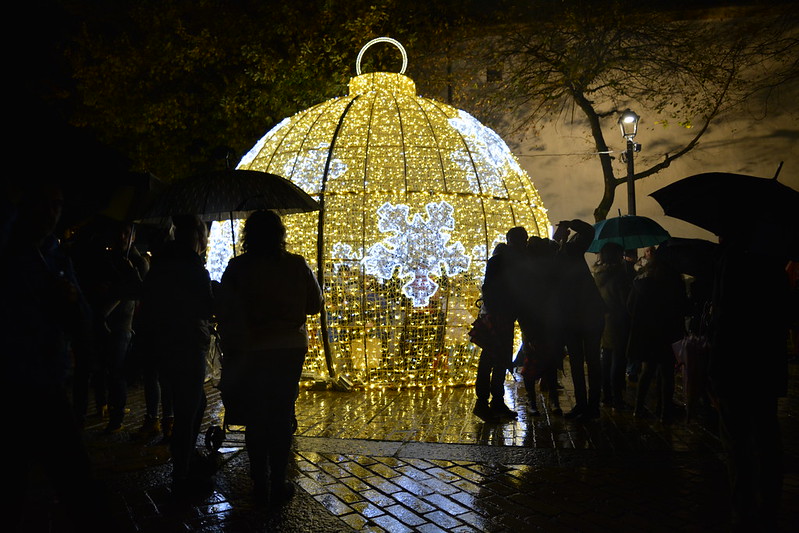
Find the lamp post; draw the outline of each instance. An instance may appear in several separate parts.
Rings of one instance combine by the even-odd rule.
[[[628,209],[628,215],[636,215],[636,210],[634,176],[634,152],[640,151],[641,145],[632,141],[637,133],[637,128],[640,117],[634,112],[627,108],[620,116],[618,122],[622,135],[626,140],[626,151],[624,154],[627,166]]]

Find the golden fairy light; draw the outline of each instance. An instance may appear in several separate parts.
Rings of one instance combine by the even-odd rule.
[[[242,159],[238,168],[264,171],[288,178],[321,203],[322,211],[285,216],[289,249],[305,256],[324,286],[325,310],[309,323],[310,345],[304,375],[322,378],[345,376],[358,385],[388,387],[467,384],[473,382],[479,349],[469,342],[467,332],[478,310],[477,305],[486,261],[509,227],[524,225],[531,235],[548,236],[549,221],[536,188],[502,139],[466,112],[434,100],[417,96],[414,82],[403,74],[407,62],[404,48],[394,39],[381,38],[368,42],[357,58],[358,75],[350,80],[348,96],[335,98],[286,118],[262,137]],[[360,57],[375,42],[388,42],[398,47],[404,59],[401,73],[360,73]],[[212,227],[209,267],[217,278],[226,264],[232,240],[230,223]]]

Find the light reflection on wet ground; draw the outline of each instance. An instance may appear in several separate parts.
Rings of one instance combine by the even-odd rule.
[[[506,402],[519,413],[518,421],[487,425],[471,414],[475,395],[472,387],[339,392],[302,387],[297,403],[297,427],[292,478],[302,489],[288,507],[275,513],[252,505],[242,431],[229,431],[221,451],[227,462],[217,476],[217,491],[186,514],[173,515],[165,510],[169,468],[167,447],[157,442],[135,443],[129,439],[144,417],[142,389],[131,387],[126,432],[110,436],[102,434],[103,421],[94,419],[85,432],[98,471],[120,495],[125,531],[203,530],[208,531],[432,531],[665,531],[727,531],[727,487],[712,410],[705,410],[696,419],[667,425],[603,408],[599,421],[579,422],[552,415],[539,398],[540,417],[529,417],[525,410],[525,391],[520,382],[506,381]],[[791,393],[779,403],[786,450],[785,524],[797,522],[799,424],[796,418],[798,365],[792,365]],[[209,406],[203,426],[222,423],[224,413],[218,391],[208,384]],[[574,405],[569,376],[564,374],[561,405],[566,412]],[[631,405],[634,389],[631,385],[627,400]]]

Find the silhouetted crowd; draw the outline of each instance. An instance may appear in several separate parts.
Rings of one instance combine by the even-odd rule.
[[[100,416],[107,418],[106,433],[118,433],[124,425],[130,371],[144,381],[147,417],[134,438],[148,439],[161,434],[172,455],[172,490],[178,498],[208,487],[210,469],[196,446],[205,409],[206,360],[214,333],[219,335],[223,355],[220,388],[229,423],[246,427],[245,439],[255,494],[276,504],[288,500],[295,490],[285,475],[295,428],[294,405],[308,345],[306,317],[322,311],[322,290],[304,258],[285,250],[286,231],[278,214],[257,210],[245,222],[242,254],[231,260],[220,282],[213,282],[203,264],[209,226],[195,215],[173,216],[172,227],[150,242],[147,255],[136,246],[136,225],[111,219],[88,224],[66,240],[57,231],[64,199],[60,184],[40,180],[18,188],[16,197],[3,198],[0,225],[3,360],[2,392],[12,428],[26,427],[26,442],[9,466],[12,506],[19,515],[25,508],[26,486],[31,466],[41,464],[78,529],[110,531],[103,492],[94,479],[82,434],[91,394]],[[488,260],[482,290],[482,306],[473,332],[482,348],[476,375],[474,414],[492,424],[518,417],[503,401],[506,372],[521,369],[530,416],[542,415],[538,392],[545,394],[549,414],[586,422],[600,418],[602,406],[669,423],[682,413],[675,399],[676,345],[691,335],[705,339],[700,369],[703,399],[716,409],[730,469],[735,528],[741,531],[770,531],[776,520],[782,477],[782,451],[776,414],[776,399],[787,391],[786,332],[796,321],[795,269],[787,268],[785,258],[751,252],[745,230],[722,236],[712,275],[686,286],[683,276],[658,249],[647,249],[640,260],[616,243],[604,244],[592,269],[585,257],[595,233],[592,225],[576,219],[559,223],[552,239],[529,236],[523,227],[512,227]],[[564,414],[559,403],[558,373],[569,359],[575,406]],[[629,383],[637,383],[634,405],[624,403]],[[521,332],[521,348],[514,354],[516,324]]]
[[[286,478],[292,434],[295,430],[294,405],[307,348],[306,317],[322,310],[322,291],[303,257],[285,251],[285,229],[279,216],[270,211],[255,211],[244,224],[243,253],[231,261],[220,282],[212,281],[204,265],[209,226],[196,215],[173,216],[171,228],[159,228],[145,255],[136,246],[136,225],[99,216],[66,234],[59,224],[64,204],[64,187],[55,180],[34,181],[11,189],[1,208],[0,263],[3,300],[0,333],[4,339],[2,389],[11,428],[26,428],[26,441],[10,464],[11,515],[6,517],[16,530],[23,531],[31,469],[42,466],[76,531],[114,531],[106,493],[94,477],[82,434],[91,394],[99,417],[107,420],[106,435],[123,430],[129,380],[143,379],[147,418],[133,437],[143,443],[160,434],[169,447],[172,465],[172,495],[182,502],[212,490],[215,456],[199,452],[197,443],[206,406],[207,359],[216,324],[225,350],[220,387],[232,423],[245,425],[245,441],[256,495],[265,502],[279,505],[292,497],[295,488]],[[221,445],[219,433],[207,437]]]
[[[779,251],[770,253],[750,244],[759,240],[742,226],[721,235],[717,251],[700,274],[684,277],[673,252],[666,244],[645,249],[642,257],[614,242],[604,243],[592,268],[585,256],[594,238],[594,227],[578,219],[559,223],[552,239],[529,237],[524,227],[511,228],[486,264],[480,311],[471,333],[473,342],[482,347],[476,378],[474,414],[489,424],[515,420],[519,414],[504,403],[505,374],[520,369],[527,396],[527,412],[532,417],[541,416],[536,389],[546,394],[549,414],[582,421],[599,419],[602,406],[618,411],[630,411],[635,418],[655,418],[667,425],[702,401],[717,417],[729,468],[734,531],[775,531],[782,483],[782,450],[777,413],[777,398],[787,393],[788,333],[797,323],[796,263]],[[557,374],[568,358],[576,404],[564,414],[559,404]],[[687,402],[675,400],[675,374],[683,373]],[[634,406],[625,404],[625,390],[634,385]],[[516,324],[521,333],[521,348],[514,354]],[[649,398],[652,382],[657,383],[655,398]]]

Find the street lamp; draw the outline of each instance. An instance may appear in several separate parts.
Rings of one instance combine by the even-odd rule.
[[[627,167],[628,203],[628,215],[636,215],[636,210],[634,180],[634,152],[640,151],[641,145],[632,141],[637,133],[638,122],[640,118],[637,114],[629,109],[626,109],[620,116],[618,122],[622,135],[627,141],[626,151],[623,155],[623,159],[626,159]]]

